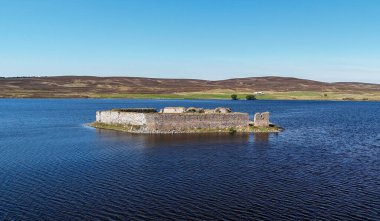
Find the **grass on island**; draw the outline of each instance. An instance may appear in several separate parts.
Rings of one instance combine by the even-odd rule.
[[[283,131],[283,128],[274,125],[270,127],[254,127],[252,126],[242,127],[218,128],[213,129],[211,128],[197,128],[189,130],[181,131],[168,131],[158,132],[161,133],[227,133],[231,134],[240,133],[275,133]],[[139,126],[130,125],[116,124],[107,124],[98,122],[94,122],[89,124],[89,126],[100,129],[106,129],[125,132],[134,133],[142,133]]]
[[[141,128],[138,126],[131,125],[115,124],[109,124],[97,122],[93,122],[87,125],[89,125],[89,126],[100,129],[117,130],[115,131],[131,132],[137,131]]]

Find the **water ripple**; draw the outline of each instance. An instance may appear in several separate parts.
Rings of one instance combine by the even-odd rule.
[[[380,139],[379,122],[372,119],[380,119],[379,103],[330,102],[262,101],[254,102],[202,101],[86,100],[0,100],[0,104],[9,108],[0,111],[3,120],[0,125],[0,220],[304,220],[379,220],[380,202]],[[207,108],[229,106],[238,111],[272,111],[272,120],[287,128],[285,132],[277,135],[238,135],[234,136],[208,135],[161,135],[157,136],[135,135],[87,128],[84,123],[92,121],[95,110],[123,106],[203,106]],[[327,109],[330,114],[323,114]]]

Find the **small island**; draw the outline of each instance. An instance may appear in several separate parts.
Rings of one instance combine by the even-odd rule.
[[[259,113],[255,114],[253,120],[249,120],[249,113],[234,112],[229,108],[221,107],[214,109],[207,109],[192,107],[187,108],[183,107],[166,107],[158,111],[154,108],[131,108],[115,109],[96,112],[96,121],[89,125],[93,127],[103,129],[108,129],[122,131],[132,133],[157,134],[180,133],[242,133],[271,132],[275,133],[283,130],[283,128],[269,122],[269,112]]]

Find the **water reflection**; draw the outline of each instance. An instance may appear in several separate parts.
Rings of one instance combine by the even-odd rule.
[[[267,146],[269,145],[269,141],[270,133],[256,133],[252,136],[254,136],[254,141],[255,145],[263,146]]]
[[[104,142],[112,142],[120,144],[124,144],[124,146],[131,146],[139,148],[147,148],[170,147],[190,146],[211,145],[218,147],[218,145],[228,145],[235,144],[240,146],[245,145],[249,146],[252,145],[263,147],[268,147],[269,145],[270,138],[277,135],[272,133],[258,133],[252,134],[244,133],[230,134],[220,133],[198,134],[131,134],[123,132],[101,129],[97,129],[97,138]]]
[[[235,134],[214,133],[206,134],[132,134],[109,130],[97,129],[97,138],[103,141],[109,142],[128,143],[132,143],[140,145],[144,148],[163,147],[172,147],[186,145],[192,145],[190,146],[213,144],[211,145],[233,144],[235,143],[240,145],[249,143],[250,134],[243,133]]]
[[[27,99],[0,99],[0,200],[0,220],[160,220],[170,218],[176,220],[311,220],[317,217],[322,220],[340,219],[345,220],[379,220],[380,202],[380,175],[379,171],[380,141],[380,120],[380,103],[368,102],[260,101],[256,102],[232,101],[198,101],[94,99],[83,100]],[[277,134],[260,134],[134,135],[115,131],[90,129],[79,125],[93,121],[95,110],[117,108],[122,106],[141,107],[186,106],[201,106],[207,108],[215,108],[219,106],[228,106],[239,112],[268,111],[273,112],[273,121],[285,127],[287,131]]]

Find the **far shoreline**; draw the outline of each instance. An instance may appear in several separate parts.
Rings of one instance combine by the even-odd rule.
[[[108,77],[86,76],[57,76],[53,77],[27,77],[5,78],[0,78],[0,98],[103,98],[136,99],[173,99],[202,100],[206,99],[213,100],[228,100],[232,99],[231,95],[236,95],[239,99],[244,100],[249,97],[255,96],[259,100],[303,100],[307,101],[311,100],[330,101],[380,101],[380,84],[375,84],[355,82],[337,82],[333,83],[316,81],[289,77],[268,76],[258,77],[235,78],[220,80],[184,79],[149,78],[137,77]]]
[[[120,100],[126,99],[131,100],[191,100],[189,101],[194,100],[194,101],[201,100],[206,100],[225,101],[240,102],[238,101],[250,102],[255,103],[253,102],[268,101],[320,101],[343,102],[379,102],[380,100],[380,99],[310,99],[294,98],[272,99],[264,99],[248,100],[244,99],[234,100],[226,98],[197,98],[191,97],[193,98],[181,97],[126,97],[111,97],[113,96],[107,97],[79,97],[81,96],[75,97],[76,96],[70,97],[50,97],[46,96],[48,97],[0,97],[0,99],[16,99],[14,100],[21,99],[19,100],[26,99],[96,99],[108,99],[113,100],[111,99]]]

